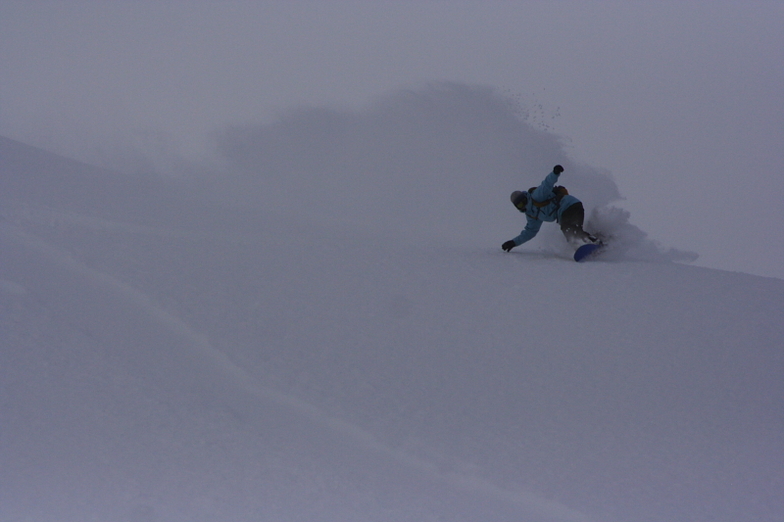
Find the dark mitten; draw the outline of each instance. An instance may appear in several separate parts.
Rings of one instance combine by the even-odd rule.
[[[505,242],[502,245],[502,249],[507,252],[510,252],[516,245],[514,241],[510,240]]]
[[[553,172],[557,175],[560,175],[564,170],[564,169],[561,165],[557,165],[553,168]]]

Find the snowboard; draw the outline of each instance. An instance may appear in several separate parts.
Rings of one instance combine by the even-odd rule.
[[[578,248],[575,252],[574,257],[574,261],[581,262],[589,260],[593,258],[600,252],[604,245],[596,244],[585,244]]]

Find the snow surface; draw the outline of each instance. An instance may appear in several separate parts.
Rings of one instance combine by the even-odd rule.
[[[0,137],[0,521],[704,521],[784,521],[784,280],[685,266],[694,254],[665,249],[629,222],[629,214],[610,205],[620,197],[610,176],[566,158],[557,137],[535,130],[506,102],[486,90],[444,85],[388,97],[362,113],[299,108],[271,124],[236,126],[218,137],[223,162],[210,168],[183,166],[181,179],[107,172]],[[555,225],[546,225],[538,238],[506,255],[499,246],[524,226],[507,194],[537,184],[556,161],[567,167],[561,182],[586,203],[594,225],[613,235],[616,248],[601,261],[574,264]]]

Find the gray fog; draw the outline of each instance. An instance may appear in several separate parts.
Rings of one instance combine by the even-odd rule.
[[[614,178],[632,221],[665,246],[698,252],[697,265],[784,278],[783,206],[784,114],[784,5],[780,2],[265,2],[25,2],[5,0],[0,8],[0,134],[93,163],[134,170],[135,162],[165,171],[181,158],[206,162],[215,148],[214,135],[235,124],[268,124],[293,107],[308,106],[361,112],[389,93],[441,81],[491,87],[516,102],[530,124],[561,137],[572,160],[607,172]],[[544,173],[521,170],[520,186],[535,184]]]

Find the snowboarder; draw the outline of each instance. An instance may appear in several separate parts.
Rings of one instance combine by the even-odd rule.
[[[550,222],[557,221],[560,225],[562,231],[568,242],[576,247],[585,244],[602,244],[599,239],[583,230],[584,216],[584,208],[581,201],[568,193],[564,187],[560,187],[555,185],[564,169],[561,165],[556,165],[539,186],[531,189],[527,192],[515,191],[510,196],[511,201],[520,212],[525,213],[527,220],[526,228],[516,237],[502,244],[502,249],[507,252],[535,237],[544,221]]]

